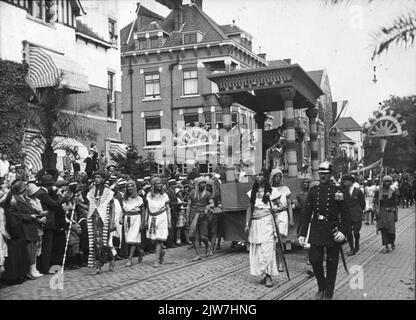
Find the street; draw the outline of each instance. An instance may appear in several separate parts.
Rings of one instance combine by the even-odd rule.
[[[291,279],[289,283],[285,273],[281,273],[271,289],[259,284],[259,279],[249,275],[249,258],[246,252],[230,249],[230,243],[223,243],[222,249],[212,257],[193,262],[194,251],[185,246],[166,250],[166,263],[160,268],[156,269],[152,267],[154,255],[147,255],[141,264],[136,263],[130,268],[124,267],[126,260],[118,261],[114,272],[107,272],[108,266],[103,267],[104,273],[94,277],[89,275],[90,270],[86,268],[64,272],[64,288],[55,290],[50,287],[51,275],[19,285],[0,288],[0,300],[64,299],[69,300],[87,299],[100,300],[209,300],[213,299],[228,300],[312,300],[316,290],[316,280],[306,275],[305,252],[299,249],[286,253]],[[347,276],[340,258],[334,300],[415,300],[415,208],[400,209],[397,230],[396,250],[388,254],[381,254],[381,236],[375,234],[375,226],[363,224],[360,251],[352,257],[346,256],[347,264],[352,274]],[[364,271],[360,280],[354,280],[361,266]],[[345,254],[350,250],[344,245]]]

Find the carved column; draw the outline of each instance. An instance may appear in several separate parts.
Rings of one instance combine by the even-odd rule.
[[[288,87],[280,89],[280,94],[284,104],[285,123],[287,135],[287,147],[288,171],[288,177],[297,177],[298,173],[297,164],[296,137],[295,129],[294,108],[293,103],[295,96],[296,92],[295,88]]]
[[[221,95],[218,100],[221,107],[222,107],[223,123],[223,127],[227,132],[227,133],[231,130],[232,126],[231,110],[231,106],[233,102],[233,97],[230,95]],[[226,169],[226,182],[234,182],[235,178],[234,170],[234,166],[230,160],[232,157],[232,137],[227,134],[224,138],[224,142],[227,147],[225,151],[226,165],[225,163]]]
[[[318,109],[316,108],[306,109],[306,114],[309,119],[309,127],[311,158],[312,176],[314,180],[319,180],[319,175],[318,171],[319,167],[318,150],[318,141],[317,124]]]

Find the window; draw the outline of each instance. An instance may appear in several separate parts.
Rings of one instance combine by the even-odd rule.
[[[196,43],[197,41],[197,34],[195,33],[192,33],[188,34],[184,34],[183,39],[183,43],[185,44],[189,44]]]
[[[195,122],[198,122],[199,124],[199,118],[198,114],[186,114],[188,115],[184,115],[184,119],[185,125],[188,124],[189,124],[193,127],[195,124]]]
[[[142,50],[147,48],[147,40],[145,39],[140,39],[139,42],[139,50]]]
[[[35,18],[42,19],[43,21],[44,11],[44,5],[43,1],[39,0],[34,0],[36,1],[32,1],[31,15],[32,14]]]
[[[233,112],[231,116],[232,116],[231,119],[232,117],[232,122],[231,127],[234,128],[238,123],[238,113],[234,112]]]
[[[212,116],[211,112],[207,112],[205,113],[204,114],[204,123],[206,126],[207,124],[209,128],[212,128]]]
[[[38,19],[48,23],[58,21],[62,23],[67,24],[73,26],[75,25],[75,15],[72,10],[72,6],[68,0],[63,0],[59,1],[53,0],[35,0],[31,1],[27,0],[25,1],[20,1],[20,6],[24,7],[30,15]]]
[[[107,99],[107,117],[113,119],[117,118],[116,117],[115,103],[114,86],[114,73],[110,72],[108,72],[108,80]]]
[[[216,115],[216,129],[222,129],[223,127],[223,116],[222,112],[217,112]]]
[[[197,94],[198,92],[198,77],[197,70],[187,70],[183,72],[183,91],[184,95],[190,95]]]
[[[245,129],[247,129],[246,116],[242,114],[241,116],[240,114],[240,128]]]
[[[146,145],[149,146],[156,145],[160,145],[161,143],[160,131],[161,127],[161,118],[159,117],[153,117],[151,118],[146,118],[145,120],[146,140]]]
[[[158,48],[159,46],[159,38],[155,37],[157,38],[151,38],[150,41],[151,48]]]
[[[152,74],[146,74],[145,77],[145,97],[154,97],[152,98],[160,97],[160,77],[159,73],[154,73]]]
[[[115,21],[111,19],[108,20],[109,32],[109,36],[110,40],[117,39],[117,32],[116,25],[116,21]]]

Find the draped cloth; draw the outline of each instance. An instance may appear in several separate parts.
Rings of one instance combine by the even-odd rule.
[[[115,230],[115,213],[113,197],[114,193],[108,188],[104,188],[102,196],[95,196],[96,190],[94,186],[87,195],[89,202],[89,207],[87,221],[89,241],[89,250],[88,267],[100,267],[107,262],[113,259],[115,252],[112,242],[112,237],[109,235]]]

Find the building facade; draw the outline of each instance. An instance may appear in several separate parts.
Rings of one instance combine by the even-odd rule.
[[[364,156],[363,137],[363,128],[351,117],[340,117],[335,126],[342,134],[343,139],[340,146],[345,155],[353,160],[360,162]]]
[[[77,141],[81,156],[85,156],[91,142],[95,142],[99,150],[109,152],[112,142],[121,142],[121,77],[119,31],[119,2],[115,0],[102,1],[92,0],[85,1],[71,0],[41,0],[37,1],[19,0],[0,0],[0,59],[20,62],[25,61],[29,66],[28,82],[34,89],[52,86],[54,81],[58,80],[71,90],[68,103],[62,112],[73,113],[87,105],[97,104],[102,110],[94,114],[89,114],[82,125],[93,129],[97,134],[96,141]],[[33,155],[31,164],[39,169],[41,165],[38,155]],[[58,150],[58,168],[59,159],[63,152]]]
[[[166,129],[173,133],[176,143],[180,146],[183,141],[190,142],[201,145],[215,141],[218,137],[206,137],[201,129],[221,129],[223,125],[223,113],[216,95],[218,89],[214,83],[207,79],[207,75],[228,71],[263,67],[268,65],[262,57],[252,52],[252,36],[235,25],[219,25],[203,12],[202,1],[183,6],[179,0],[169,6],[173,11],[165,18],[138,4],[134,21],[121,30],[121,42],[122,54],[121,65],[123,74],[122,79],[122,142],[136,145],[142,156],[149,152],[161,152],[164,156],[170,150],[162,150],[161,130]],[[233,104],[231,108],[232,126],[236,128],[253,130],[255,126],[254,112],[240,104]],[[194,154],[186,157],[184,166],[179,166],[184,174],[193,166],[195,158],[200,152],[195,150]],[[214,169],[215,163],[200,166],[201,172],[208,172]]]

